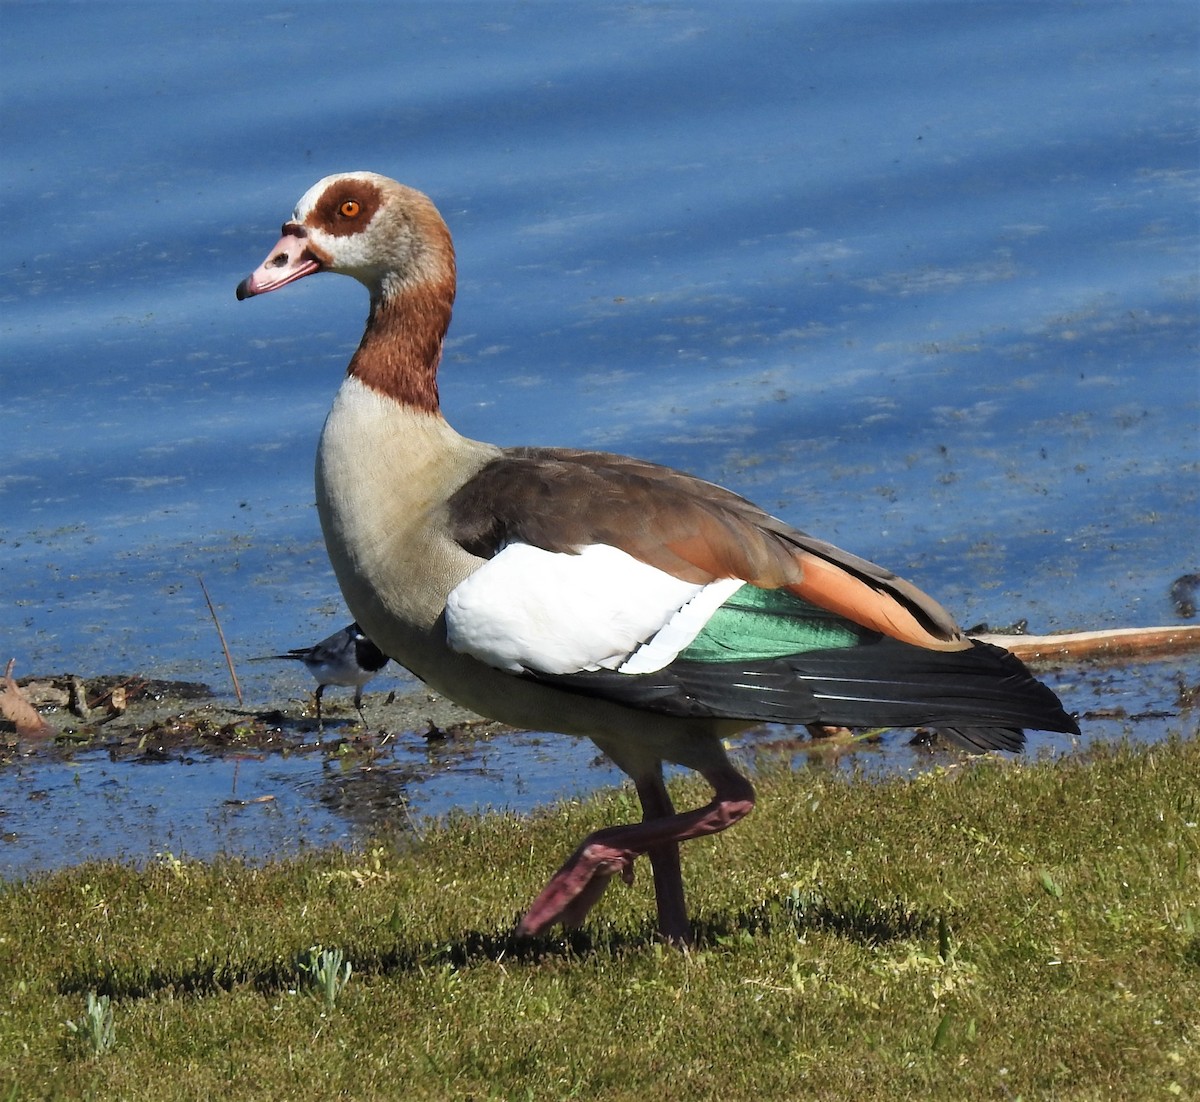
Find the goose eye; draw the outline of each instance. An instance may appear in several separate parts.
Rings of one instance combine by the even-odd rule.
[[[356,218],[361,211],[361,207],[358,201],[350,199],[342,202],[339,208],[339,212],[343,217],[351,219]]]

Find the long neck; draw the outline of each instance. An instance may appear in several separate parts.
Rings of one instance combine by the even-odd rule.
[[[442,278],[373,292],[369,316],[363,337],[348,367],[348,374],[356,377],[372,389],[411,409],[434,413],[440,411],[436,376],[451,315],[454,296],[454,276],[452,270]]]

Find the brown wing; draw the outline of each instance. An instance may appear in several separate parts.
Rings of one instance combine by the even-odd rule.
[[[676,470],[623,456],[577,450],[513,448],[484,467],[453,495],[448,503],[451,534],[471,553],[488,558],[507,542],[521,542],[553,551],[572,552],[596,543],[613,545],[642,561],[687,580],[702,583],[723,577],[737,577],[765,589],[782,588],[863,626],[908,643],[945,651],[970,646],[947,611],[918,588],[876,565],[801,532],[730,491]]]

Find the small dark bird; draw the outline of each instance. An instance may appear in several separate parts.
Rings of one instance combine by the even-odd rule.
[[[290,649],[287,653],[258,657],[254,661],[285,659],[301,661],[318,682],[315,696],[317,719],[321,723],[321,702],[324,689],[329,685],[355,687],[354,706],[365,725],[366,719],[362,709],[362,688],[390,661],[363,632],[357,623],[353,623],[310,647]]]

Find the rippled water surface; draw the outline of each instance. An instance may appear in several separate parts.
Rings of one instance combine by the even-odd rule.
[[[423,189],[435,199],[454,233],[462,280],[441,383],[446,414],[464,433],[500,442],[604,446],[683,467],[742,491],[793,522],[904,572],[967,622],[1029,620],[1033,631],[1176,622],[1169,582],[1200,565],[1197,478],[1197,12],[1191,3],[843,3],[768,4],[6,4],[0,17],[5,264],[1,265],[0,636],[19,673],[128,671],[228,684],[196,575],[205,577],[237,659],[313,641],[346,622],[314,516],[311,468],[316,436],[365,317],[365,295],[354,282],[325,276],[251,303],[234,302],[234,285],[261,261],[300,193],[326,172],[370,167]],[[302,679],[241,665],[250,700],[299,691]]]

